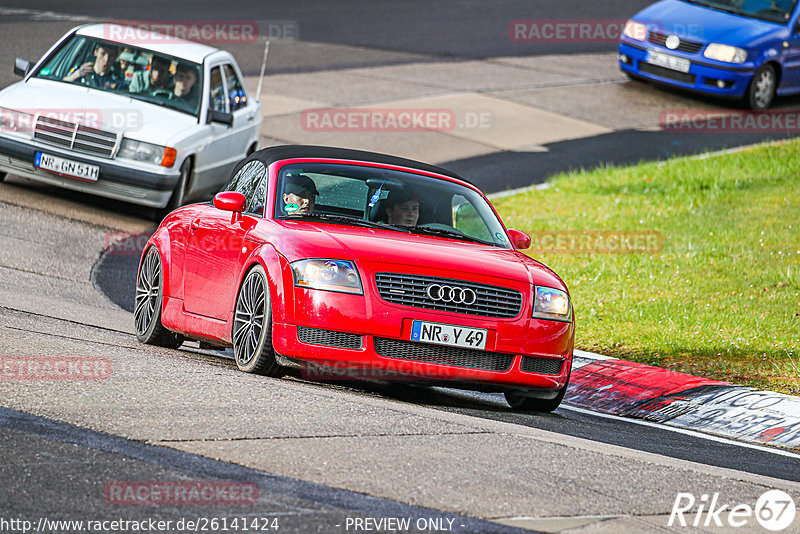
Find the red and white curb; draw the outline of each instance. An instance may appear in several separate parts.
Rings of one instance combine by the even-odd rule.
[[[583,351],[574,350],[572,373],[564,403],[610,414],[637,418],[671,426],[689,429],[749,442],[796,449],[800,449],[800,397],[717,381]]]

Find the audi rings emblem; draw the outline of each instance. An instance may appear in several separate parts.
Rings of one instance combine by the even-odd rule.
[[[430,300],[448,303],[471,305],[476,302],[477,298],[475,291],[469,288],[464,288],[438,284],[432,284],[427,287],[426,294]]]

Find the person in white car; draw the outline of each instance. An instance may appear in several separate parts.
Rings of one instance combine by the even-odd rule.
[[[109,89],[122,89],[125,85],[125,79],[117,73],[113,69],[118,53],[118,48],[110,45],[100,43],[96,45],[94,52],[95,60],[92,62],[87,62],[75,69],[62,79],[68,82],[77,82],[94,87]]]
[[[136,72],[131,81],[129,88],[129,92],[134,93],[153,93],[160,90],[171,92],[174,84],[172,76],[170,72],[171,61],[165,57],[157,55],[153,55],[149,70]]]

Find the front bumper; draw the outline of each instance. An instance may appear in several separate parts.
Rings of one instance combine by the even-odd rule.
[[[503,280],[504,287],[515,288],[524,294],[521,311],[515,318],[501,319],[438,311],[391,303],[378,296],[374,275],[377,269],[362,263],[360,267],[365,295],[355,295],[294,287],[291,277],[284,277],[283,295],[287,296],[281,313],[274,317],[272,340],[275,351],[281,356],[301,362],[309,379],[348,379],[401,380],[449,384],[460,383],[465,387],[500,390],[513,388],[552,391],[562,388],[568,382],[574,341],[574,322],[566,323],[531,318],[531,288],[529,284]],[[412,325],[415,320],[488,330],[486,350],[456,349],[446,346],[411,341]],[[414,273],[455,278],[457,274],[425,269]],[[490,278],[472,280],[490,284]]]
[[[730,66],[716,65],[699,53],[690,54],[661,47],[648,42],[635,42],[622,40],[618,46],[618,58],[620,69],[625,72],[661,83],[690,90],[722,97],[738,98],[744,95],[755,72],[754,66]],[[648,58],[651,51],[667,54],[689,60],[691,64],[688,74],[649,63]]]
[[[0,136],[0,171],[5,172],[46,184],[155,208],[162,208],[166,206],[178,181],[180,173],[171,169],[167,174],[150,173],[110,163],[105,160],[93,159],[54,147],[35,144]],[[36,152],[42,152],[101,167],[97,182],[92,182],[60,176],[37,168],[33,164]]]

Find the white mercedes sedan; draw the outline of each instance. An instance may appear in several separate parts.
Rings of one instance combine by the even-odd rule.
[[[52,46],[37,63],[17,58],[14,71],[24,79],[0,91],[0,180],[9,173],[44,183],[155,208],[163,214],[191,200],[215,193],[227,180],[236,162],[256,150],[262,116],[259,102],[249,95],[240,70],[232,54],[209,46],[143,30],[110,24],[90,24],[72,29]]]

